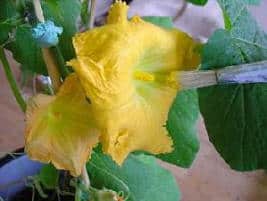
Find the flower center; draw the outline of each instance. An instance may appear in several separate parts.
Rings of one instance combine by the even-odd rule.
[[[135,71],[134,74],[134,78],[138,80],[145,81],[149,81],[151,82],[155,80],[155,76],[151,73],[142,71]]]

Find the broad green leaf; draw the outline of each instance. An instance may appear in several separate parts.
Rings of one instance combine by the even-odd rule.
[[[243,0],[243,2],[249,4],[254,5],[258,5],[261,1],[262,0]]]
[[[44,165],[41,170],[38,176],[38,178],[41,183],[45,188],[50,189],[55,189],[57,187],[59,178],[59,172],[53,165],[49,164],[48,165]]]
[[[183,167],[190,167],[199,149],[199,142],[197,136],[197,132],[196,125],[199,114],[198,101],[197,94],[195,90],[184,91],[178,92],[177,96],[169,112],[167,121],[166,126],[169,133],[172,138],[174,151],[172,153],[166,154],[157,155],[157,157],[167,162]],[[170,17],[143,17],[143,19],[154,24],[164,28],[172,28],[173,24]]]
[[[11,32],[13,26],[11,24],[4,22],[0,22],[0,45],[4,44],[8,39],[9,37],[9,32]]]
[[[14,59],[22,65],[22,69],[24,72],[24,70],[42,74],[47,74],[46,67],[42,57],[41,49],[40,48],[34,39],[33,39],[31,31],[31,27],[28,25],[23,25],[16,28],[15,41],[11,42],[5,47],[10,50],[13,54]]]
[[[15,1],[9,0],[0,0],[0,21],[4,21],[10,18],[16,17],[17,15],[16,6],[14,2]]]
[[[3,45],[3,43],[7,42],[8,38],[9,38],[9,34],[14,26],[14,22],[19,15],[18,14],[16,10],[16,5],[13,0],[0,0],[0,45]]]
[[[42,5],[44,12],[44,13],[46,20],[50,20],[55,22],[54,23],[58,26],[62,26],[63,28],[63,33],[60,37],[59,46],[64,57],[66,62],[74,57],[74,50],[72,44],[72,37],[78,30],[76,25],[78,17],[80,16],[81,9],[81,5],[80,0],[44,0],[42,1]]]
[[[141,18],[146,21],[161,27],[168,29],[173,28],[173,24],[172,19],[171,17],[167,17],[151,16],[146,16]]]
[[[228,164],[234,169],[243,171],[256,169],[267,168],[267,109],[266,105],[267,99],[267,84],[245,84],[243,85],[229,85],[203,88],[199,90],[199,99],[201,112],[204,117],[207,130],[211,141]],[[258,26],[246,9],[246,5],[243,0],[225,1],[219,0],[220,5],[229,18],[232,26],[227,30],[219,30],[215,32],[203,49],[203,59],[202,68],[203,70],[220,68],[225,66],[258,61],[267,59],[267,36]]]
[[[18,26],[22,23],[20,21],[15,18],[10,18],[6,20],[0,22],[0,45],[4,45],[2,44],[9,42],[11,40],[13,40],[13,36],[17,26]]]
[[[188,2],[198,5],[205,5],[206,4],[208,0],[187,0]]]
[[[169,132],[169,133],[173,140],[174,146],[173,144],[174,150],[172,153],[159,155],[158,158],[170,163],[180,166],[185,167],[189,167],[192,163],[199,149],[199,142],[197,136],[197,130],[196,125],[198,118],[199,114],[198,101],[197,94],[195,90],[188,90],[184,91],[178,92],[177,96],[169,112],[168,117],[167,125],[166,126]]]
[[[94,187],[99,189],[106,188],[113,190],[119,193],[120,191],[125,197],[129,196],[129,200],[128,198],[127,201],[178,201],[180,197],[179,190],[174,177],[170,172],[164,169],[158,165],[156,160],[154,157],[141,154],[142,155],[135,155],[131,154],[122,166],[118,166],[110,157],[99,152],[95,152],[92,156],[90,160],[87,165],[87,169],[90,175],[90,179],[93,186]]]

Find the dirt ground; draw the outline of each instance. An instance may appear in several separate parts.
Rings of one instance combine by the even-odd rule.
[[[199,122],[199,136],[201,143],[201,147],[199,152],[195,161],[190,169],[184,169],[164,164],[163,165],[170,169],[176,177],[182,193],[182,201],[267,201],[267,174],[263,171],[258,171],[247,173],[242,173],[231,170],[229,167],[218,154],[209,141],[202,121]],[[16,103],[9,89],[9,87],[5,78],[2,67],[0,67],[0,156],[4,152],[10,151],[23,146],[24,117]],[[267,29],[267,1],[264,0],[261,7],[257,8],[252,8],[253,13],[257,18],[266,31]],[[16,64],[12,62],[13,69],[18,72]]]

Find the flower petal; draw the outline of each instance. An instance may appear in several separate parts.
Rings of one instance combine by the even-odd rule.
[[[186,34],[177,30],[166,30],[144,21],[138,16],[134,17],[131,21],[127,21],[126,14],[127,7],[119,1],[113,5],[110,11],[108,19],[110,19],[108,25],[79,34],[74,37],[73,42],[76,52],[77,58],[68,63],[73,66],[86,92],[87,97],[91,100],[93,113],[94,117],[101,132],[100,140],[103,145],[103,150],[114,158],[120,165],[130,152],[137,150],[142,150],[156,154],[170,152],[172,151],[172,142],[165,127],[169,109],[176,95],[179,86],[177,82],[173,83],[173,75],[180,70],[188,70],[196,67],[200,61],[199,54],[194,51],[198,44]]]
[[[32,100],[27,109],[26,134],[26,151],[31,158],[37,160],[47,163],[51,162],[59,169],[69,170],[73,176],[79,176],[83,166],[86,162],[92,149],[98,142],[99,132],[94,126],[91,115],[91,109],[90,105],[86,100],[85,95],[77,77],[73,74],[67,78],[56,96],[38,95]]]

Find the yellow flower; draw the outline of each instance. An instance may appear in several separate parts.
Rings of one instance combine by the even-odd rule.
[[[77,58],[69,62],[73,67],[77,75],[73,74],[67,78],[56,96],[38,95],[30,102],[27,111],[26,134],[26,151],[31,158],[44,162],[52,162],[57,168],[69,170],[74,177],[80,175],[83,166],[90,155],[91,149],[100,141],[102,143],[104,152],[110,154],[117,163],[121,164],[130,152],[138,150],[146,151],[155,154],[172,152],[172,141],[165,127],[169,109],[179,89],[179,85],[176,79],[176,72],[180,70],[188,70],[196,67],[199,62],[199,56],[194,50],[197,45],[189,36],[178,30],[166,30],[146,22],[137,16],[128,21],[127,16],[127,5],[119,1],[112,6],[109,13],[107,25],[76,35],[73,40]],[[90,100],[90,105],[86,99],[86,95]]]
[[[25,149],[28,155],[33,159],[46,163],[51,162],[59,169],[69,170],[73,176],[77,176],[81,174],[82,167],[87,161],[92,149],[98,142],[99,132],[94,126],[90,104],[86,101],[86,97],[77,77],[73,74],[67,78],[56,96],[38,95],[32,100],[27,109]]]
[[[117,163],[121,164],[130,152],[138,150],[143,150],[155,154],[166,153],[172,151],[172,142],[165,127],[165,123],[167,119],[168,112],[179,88],[178,82],[173,77],[176,71],[183,70],[188,70],[194,68],[198,65],[200,60],[199,55],[194,51],[197,44],[186,34],[180,31],[174,29],[166,30],[144,21],[139,17],[135,15],[129,22],[127,18],[127,5],[118,0],[111,8],[108,16],[107,25],[82,33],[78,34],[74,37],[73,42],[76,52],[77,58],[69,62],[74,69],[78,76],[92,105],[92,112],[98,127],[101,132],[100,140],[103,146],[104,152],[110,154]]]

